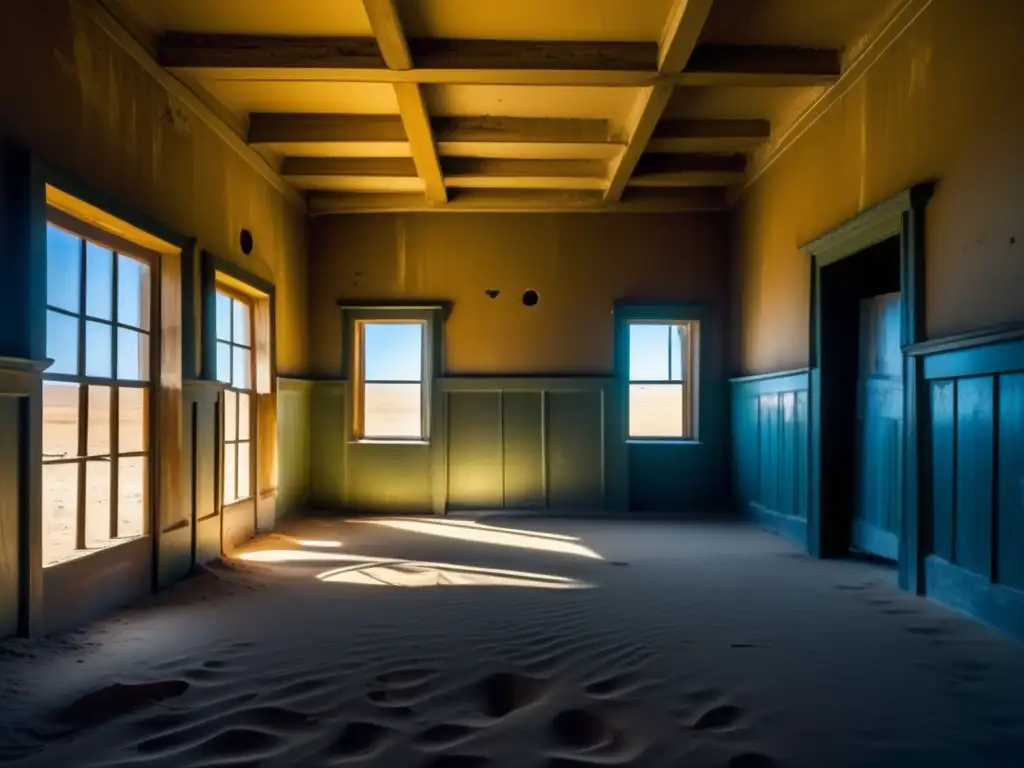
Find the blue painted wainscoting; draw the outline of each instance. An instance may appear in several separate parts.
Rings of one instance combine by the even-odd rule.
[[[1015,328],[920,344],[908,351],[922,357],[929,402],[930,449],[922,456],[925,486],[931,497],[931,525],[922,532],[923,567],[926,595],[1024,640],[1024,329]]]
[[[733,472],[735,501],[741,512],[766,528],[789,538],[806,548],[809,493],[808,370],[731,379]]]

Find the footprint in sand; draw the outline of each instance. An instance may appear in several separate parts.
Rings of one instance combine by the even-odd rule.
[[[750,752],[737,755],[731,758],[728,763],[728,768],[777,768],[777,762],[763,753]]]
[[[356,758],[367,758],[379,753],[384,747],[388,745],[394,736],[395,732],[378,724],[366,722],[353,722],[346,725],[329,749],[330,753],[335,756],[347,759]]]
[[[733,705],[722,705],[711,708],[699,716],[692,726],[695,731],[725,731],[735,729],[740,723],[744,714],[743,710]]]
[[[125,684],[117,683],[98,690],[79,698],[61,711],[58,716],[59,721],[66,724],[77,724],[94,726],[163,701],[181,696],[191,687],[187,680],[166,680],[154,682],[135,684]]]
[[[427,751],[447,749],[469,741],[479,730],[466,725],[450,723],[431,726],[419,734],[415,740],[418,746]]]
[[[615,736],[615,729],[605,719],[595,712],[583,709],[574,709],[561,712],[552,720],[551,727],[552,732],[558,742],[563,746],[578,750],[587,750],[611,743]]]
[[[601,699],[610,698],[615,698],[633,693],[646,685],[645,681],[638,674],[625,673],[593,681],[586,685],[584,689],[590,696]]]
[[[497,673],[484,678],[478,682],[477,686],[483,714],[495,719],[503,718],[512,713],[540,701],[548,693],[549,685],[547,680],[514,673]]]

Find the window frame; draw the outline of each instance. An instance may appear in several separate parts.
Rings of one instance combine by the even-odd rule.
[[[626,430],[629,441],[697,441],[699,437],[697,429],[697,394],[694,382],[699,382],[699,367],[698,354],[700,343],[700,324],[698,320],[635,319],[627,321],[627,339],[631,340],[630,330],[636,326],[665,326],[670,330],[667,341],[668,375],[665,379],[633,379],[627,367],[627,406],[631,404],[632,386],[678,384],[681,388],[682,410],[681,435],[634,435],[630,430],[630,409],[627,407]],[[686,328],[685,341],[681,343],[680,355],[681,365],[681,375],[679,379],[673,379],[671,369],[672,349],[671,331],[678,328]]]
[[[616,378],[619,383],[621,423],[621,439],[628,444],[667,444],[700,445],[712,437],[704,434],[702,413],[710,396],[708,388],[709,336],[713,331],[711,307],[704,303],[665,303],[618,301],[613,306],[616,329]],[[689,337],[688,380],[684,383],[684,420],[687,407],[689,411],[689,430],[684,429],[683,437],[663,436],[631,436],[629,420],[630,396],[630,384],[655,383],[676,383],[669,379],[656,381],[630,380],[630,326],[638,324],[661,325],[687,325],[690,329]]]
[[[156,394],[161,350],[160,327],[160,255],[95,227],[56,208],[48,205],[46,227],[60,230],[80,241],[78,288],[78,311],[74,312],[50,304],[48,294],[43,301],[48,325],[49,313],[53,312],[76,321],[76,374],[42,371],[43,388],[48,382],[77,386],[77,456],[48,457],[40,446],[40,466],[76,465],[75,550],[42,566],[48,568],[128,542],[151,536],[153,532],[156,496],[156,427],[158,422]],[[144,263],[148,269],[148,306],[143,305],[147,328],[133,325],[118,321],[118,269],[120,256]],[[120,536],[119,496],[120,464],[122,459],[143,459],[145,463],[141,533],[129,536]],[[102,546],[89,548],[87,540],[88,465],[100,461],[109,463],[109,505],[108,538]],[[88,249],[89,243],[111,253],[111,307],[109,320],[88,313]],[[134,389],[143,391],[143,432],[146,442],[143,451],[120,452],[120,392]],[[118,377],[118,338],[120,329],[144,335],[148,342],[144,379],[127,379]],[[89,451],[90,391],[94,387],[108,388],[110,394],[107,453],[95,454]],[[110,328],[111,377],[86,375],[87,355],[86,345],[88,323],[101,324]]]
[[[356,357],[354,363],[356,386],[354,397],[355,410],[354,417],[354,435],[359,442],[422,443],[429,441],[430,407],[430,386],[429,321],[424,318],[363,318],[355,321],[354,348]],[[366,328],[371,325],[387,325],[419,325],[421,334],[420,351],[420,377],[418,381],[402,380],[367,380],[365,375],[366,353]],[[368,435],[366,431],[365,392],[367,383],[376,384],[409,384],[416,383],[420,389],[420,431],[418,436]]]
[[[257,409],[256,366],[256,299],[218,281],[215,291],[231,300],[229,340],[225,343],[214,328],[215,341],[217,345],[227,343],[230,353],[229,357],[230,381],[225,383],[214,371],[215,378],[222,386],[226,404],[222,409],[220,452],[221,467],[226,467],[227,445],[235,445],[234,480],[235,495],[230,501],[226,497],[226,473],[221,472],[220,504],[227,506],[252,500],[256,495],[256,449]],[[245,389],[233,385],[235,359],[234,352],[235,348],[247,350],[249,363],[248,377],[249,387]],[[248,346],[234,341],[235,319],[234,302],[244,305],[248,313]],[[249,449],[248,493],[243,496],[237,494],[239,475],[238,444],[247,444]],[[228,391],[235,395],[235,438],[230,441],[227,436],[227,415],[226,398]],[[249,438],[243,440],[239,438],[242,421],[238,404],[240,394],[248,397]],[[216,327],[216,312],[213,320]]]
[[[413,445],[429,445],[432,441],[435,416],[438,412],[436,380],[444,369],[443,338],[444,323],[451,310],[450,302],[391,302],[350,304],[344,301],[338,301],[342,314],[342,342],[341,377],[348,382],[346,417],[348,424],[347,431],[349,443]],[[364,437],[362,413],[363,397],[362,363],[363,357],[360,327],[366,324],[384,322],[407,324],[419,323],[423,325],[421,393],[421,436],[417,438],[382,438]]]

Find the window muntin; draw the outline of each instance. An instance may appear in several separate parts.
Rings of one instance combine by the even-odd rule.
[[[223,504],[230,504],[254,496],[254,465],[253,440],[255,411],[253,338],[254,334],[253,302],[246,297],[219,288],[216,297],[217,379],[227,385],[224,392],[223,423]]]
[[[43,422],[42,477],[43,561],[46,566],[147,533],[150,510],[150,481],[151,320],[154,263],[138,254],[122,253],[50,223],[47,230],[47,356],[54,361],[43,374]]]
[[[357,432],[359,438],[369,440],[422,440],[426,438],[425,367],[426,332],[427,324],[421,321],[361,321],[356,324],[359,359]]]
[[[682,322],[630,322],[628,326],[629,375],[628,394],[628,438],[633,439],[696,439],[695,413],[697,368],[698,324],[695,320]]]

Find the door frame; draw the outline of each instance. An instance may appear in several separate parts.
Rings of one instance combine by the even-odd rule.
[[[821,270],[892,237],[899,237],[901,337],[903,368],[903,424],[904,464],[902,475],[903,511],[900,528],[899,559],[899,586],[918,594],[923,587],[922,556],[929,523],[922,511],[930,508],[927,497],[928,486],[919,457],[926,454],[927,438],[916,415],[928,407],[921,359],[906,355],[906,348],[925,339],[925,237],[924,210],[935,188],[932,181],[914,185],[867,210],[801,247],[810,257],[810,385],[808,398],[810,499],[808,504],[807,547],[810,554],[821,558],[846,556],[851,534],[838,515],[829,515],[835,468],[822,458],[823,448],[827,450],[829,434],[833,427],[823,401],[829,397],[830,380],[821,373],[830,371],[829,358],[822,355],[822,319]]]

